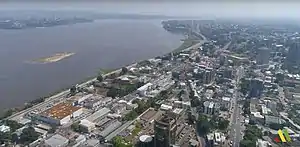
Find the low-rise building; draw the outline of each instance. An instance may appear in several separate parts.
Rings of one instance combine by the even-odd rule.
[[[230,107],[230,100],[232,100],[228,97],[223,97],[222,99],[221,108],[229,109]]]
[[[88,121],[90,120],[84,119],[80,121],[80,126],[84,132],[90,132],[95,129],[95,123]]]
[[[10,131],[10,127],[5,125],[1,125],[0,128],[0,132],[4,132],[2,133],[9,132]]]
[[[45,145],[51,147],[66,147],[68,144],[69,140],[66,138],[58,134],[53,135],[51,138],[50,138],[46,140],[45,141]]]
[[[77,117],[82,114],[82,109],[83,108],[74,106],[70,103],[60,103],[50,108],[35,116],[35,119],[42,121],[49,124],[56,125],[61,125],[65,124],[69,122],[71,118],[76,117]]]

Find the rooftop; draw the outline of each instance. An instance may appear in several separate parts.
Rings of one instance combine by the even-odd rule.
[[[69,140],[66,138],[58,134],[57,134],[53,136],[44,142],[46,143],[46,144],[52,147],[54,147],[63,146],[67,144]]]
[[[64,118],[69,115],[70,115],[74,112],[82,108],[80,107],[76,107],[74,106],[70,103],[60,103],[56,105],[55,105],[49,109],[48,109],[41,113],[42,115],[54,118],[55,119],[60,119]]]

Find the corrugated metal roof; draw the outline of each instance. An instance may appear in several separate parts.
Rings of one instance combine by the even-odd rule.
[[[110,112],[110,109],[109,109],[105,107],[97,111],[88,117],[86,119],[92,122],[93,122],[99,118],[102,117]]]

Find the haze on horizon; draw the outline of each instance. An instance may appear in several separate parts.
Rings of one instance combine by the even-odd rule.
[[[299,2],[286,1],[282,2],[259,2],[255,1],[249,2],[236,2],[238,1],[230,2],[222,2],[218,1],[210,2],[196,2],[192,1],[188,2],[173,2],[169,1],[161,2],[156,1],[152,2],[139,2],[136,1],[122,2],[55,2],[57,1],[51,2],[37,2],[33,1],[27,2],[21,2],[17,1],[9,2],[0,2],[0,10],[38,9],[47,10],[91,10],[99,12],[108,13],[120,13],[143,14],[153,14],[173,16],[184,16],[214,18],[256,18],[300,18],[300,9],[298,9],[300,6]]]

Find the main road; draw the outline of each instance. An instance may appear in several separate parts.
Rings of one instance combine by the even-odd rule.
[[[66,97],[69,92],[69,90],[66,90],[59,93],[48,98],[43,102],[26,109],[16,113],[6,118],[6,119],[15,120],[17,121],[26,114],[35,110],[42,108],[46,108],[48,104],[54,103],[54,102]],[[96,78],[94,78],[90,80],[79,85],[79,87],[85,87],[89,84],[94,81],[96,81]],[[113,71],[104,75],[104,77],[105,77],[112,74],[117,73],[121,71],[121,69],[119,69],[114,71]],[[136,65],[136,63],[133,64],[128,66],[126,67],[129,68],[130,68]]]
[[[233,100],[232,99],[233,112],[231,118],[231,124],[230,137],[233,143],[232,144],[233,147],[239,147],[239,143],[242,138],[241,137],[241,116],[240,111],[241,113],[241,108],[240,108],[238,103],[237,103],[239,98],[238,85],[244,73],[244,68],[241,66],[237,68],[236,77],[236,81],[234,89]]]

